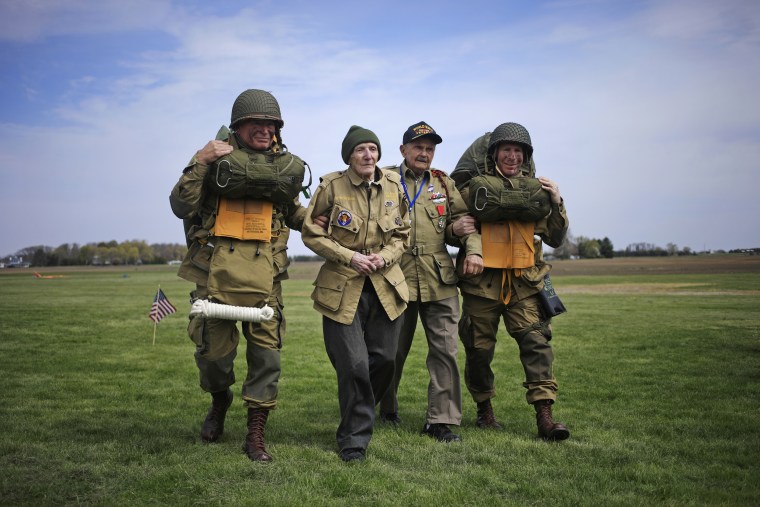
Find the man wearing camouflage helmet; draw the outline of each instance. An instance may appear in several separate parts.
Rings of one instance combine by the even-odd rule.
[[[537,294],[543,289],[543,279],[552,267],[543,261],[542,242],[557,248],[565,238],[569,223],[558,185],[548,178],[540,177],[536,185],[549,193],[550,207],[549,215],[534,222],[512,220],[497,224],[481,224],[482,231],[485,269],[481,275],[460,278],[460,287],[463,297],[462,316],[459,323],[459,334],[466,351],[465,382],[477,406],[477,425],[482,428],[502,429],[494,414],[490,399],[495,396],[494,375],[491,365],[494,354],[499,322],[502,318],[507,330],[518,345],[525,376],[526,400],[535,407],[539,437],[549,440],[564,440],[571,435],[565,424],[552,421],[552,404],[556,401],[557,383],[552,370],[553,359],[551,319],[542,308]],[[479,174],[496,175],[507,185],[507,178],[534,178],[533,149],[529,133],[523,126],[515,123],[505,123],[474,142],[461,158],[452,176],[470,209],[474,213],[470,181]],[[485,226],[509,239],[503,251],[491,258],[485,252],[490,233]],[[522,254],[512,256],[515,251]]]
[[[396,425],[400,423],[397,394],[404,365],[412,344],[418,319],[420,318],[427,338],[428,350],[426,362],[430,378],[428,389],[428,404],[422,433],[442,442],[449,442],[462,440],[447,425],[461,425],[462,406],[456,331],[460,311],[455,268],[446,245],[465,248],[466,253],[464,264],[466,274],[475,275],[483,271],[480,240],[466,205],[449,176],[440,170],[431,168],[436,147],[443,139],[425,122],[419,122],[407,129],[402,138],[400,149],[403,159],[401,166],[390,166],[383,169],[399,176],[410,206],[411,240],[401,259],[401,264],[409,289],[409,303],[404,313],[395,365],[394,384],[380,403],[380,419]]]
[[[189,249],[177,275],[196,284],[196,290],[191,293],[192,300],[225,305],[225,310],[232,310],[271,307],[274,311],[273,318],[260,322],[242,322],[242,330],[247,343],[246,356],[248,371],[242,387],[242,397],[248,413],[248,430],[244,450],[252,461],[267,462],[273,460],[265,447],[264,430],[270,411],[275,409],[280,371],[280,352],[285,333],[281,281],[287,277],[288,258],[286,252],[289,227],[300,231],[306,211],[297,196],[304,177],[304,163],[297,157],[289,153],[281,138],[282,120],[279,104],[272,94],[262,90],[250,89],[241,93],[233,104],[229,129],[225,128],[194,155],[171,193],[170,202],[175,216],[184,219]],[[217,318],[204,315],[191,316],[187,334],[196,345],[195,358],[200,374],[200,387],[211,394],[212,402],[200,431],[203,442],[216,442],[223,433],[226,414],[234,398],[230,387],[235,381],[233,366],[239,340],[236,317]],[[289,182],[271,175],[288,173]]]

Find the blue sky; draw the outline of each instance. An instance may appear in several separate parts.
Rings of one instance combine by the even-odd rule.
[[[760,247],[760,201],[756,196],[760,150],[760,2],[735,0],[604,1],[600,0],[421,2],[226,1],[4,0],[0,5],[0,153],[0,257],[29,246],[139,239],[151,243],[184,241],[181,222],[169,211],[168,195],[188,159],[228,121],[233,100],[245,88],[266,88],[278,98],[285,119],[284,142],[310,165],[316,177],[342,168],[340,141],[353,123],[375,130],[382,142],[382,165],[400,162],[398,149],[404,129],[421,120],[429,122],[443,137],[433,165],[449,172],[474,138],[506,121],[522,123],[532,134],[538,173],[558,181],[567,205],[573,236],[609,237],[617,250],[638,242],[704,249]],[[310,253],[294,233],[290,253]]]

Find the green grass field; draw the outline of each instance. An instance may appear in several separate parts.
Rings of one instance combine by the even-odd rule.
[[[572,428],[571,440],[550,444],[536,439],[534,412],[525,402],[517,347],[501,329],[495,362],[498,395],[493,404],[505,431],[487,433],[474,426],[475,406],[465,391],[462,443],[442,444],[420,434],[426,403],[425,340],[420,326],[400,389],[400,428],[377,427],[365,462],[346,465],[337,458],[334,437],[338,416],[335,376],[324,351],[320,318],[309,301],[315,265],[307,263],[295,265],[285,286],[287,328],[278,409],[269,417],[267,445],[275,460],[272,464],[251,463],[240,449],[245,436],[245,412],[240,401],[239,382],[233,389],[237,400],[228,414],[225,434],[217,445],[203,445],[197,436],[210,399],[200,391],[191,343],[185,333],[190,285],[176,277],[174,268],[161,267],[60,270],[65,278],[35,279],[30,270],[5,270],[0,276],[0,429],[0,505],[381,505],[385,506],[512,505],[760,505],[760,407],[760,262],[726,255],[726,260],[704,266],[694,259],[556,262],[554,284],[570,312],[554,320],[555,373],[561,386],[555,416]],[[148,312],[158,284],[180,311],[158,324],[155,344]],[[239,381],[246,374],[242,345],[236,364]]]

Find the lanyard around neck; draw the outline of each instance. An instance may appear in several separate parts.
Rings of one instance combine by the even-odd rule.
[[[402,170],[402,166],[400,164],[399,169],[402,186],[404,190],[406,197],[409,202],[409,211],[412,212],[414,204],[418,198],[426,182],[427,178],[427,174],[424,175],[416,194],[413,199],[409,196],[408,188],[406,184],[404,175]]]

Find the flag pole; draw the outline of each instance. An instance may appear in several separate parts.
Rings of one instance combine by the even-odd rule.
[[[155,346],[156,333],[157,325],[157,321],[154,320],[153,338],[152,345]],[[160,293],[160,283],[158,284],[157,295]]]

